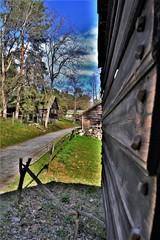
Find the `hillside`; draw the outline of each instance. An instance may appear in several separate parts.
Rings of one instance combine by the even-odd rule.
[[[68,120],[62,119],[56,120],[53,124],[49,124],[47,129],[44,128],[43,125],[35,124],[28,124],[30,125],[24,124],[20,124],[22,123],[18,120],[13,122],[15,123],[13,124],[11,119],[4,119],[0,118],[0,148],[4,148],[24,141],[38,136],[43,135],[47,133],[53,132],[64,129],[73,127],[78,126],[78,123],[74,124],[74,123]]]

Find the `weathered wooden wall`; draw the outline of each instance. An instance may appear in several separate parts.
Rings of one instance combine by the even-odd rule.
[[[120,240],[139,239],[143,240],[156,239],[160,239],[160,212],[160,191],[159,187],[160,153],[160,16],[160,0],[114,0],[110,1],[106,0],[98,0],[99,27],[98,46],[98,50],[99,54],[98,58],[101,69],[101,82],[103,101],[102,99],[103,113],[102,118],[103,136],[102,163],[103,167],[102,174],[102,182],[104,205],[106,220],[106,224],[107,240]]]
[[[91,108],[85,111],[82,116],[82,128],[85,132],[86,131],[95,126],[96,125],[101,125],[102,117],[102,107],[101,103],[99,103],[97,104]]]

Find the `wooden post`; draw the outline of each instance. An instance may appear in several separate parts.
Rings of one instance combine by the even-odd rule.
[[[78,211],[77,210],[76,217],[75,230],[73,240],[77,240],[78,235],[79,223],[79,216],[80,216]]]
[[[54,150],[54,144],[52,144],[50,152],[50,160],[51,162],[53,152]]]
[[[82,131],[84,131],[84,115],[82,115]]]
[[[72,132],[70,136],[69,140],[73,140],[72,139],[74,135],[74,130],[72,130]]]
[[[12,116],[12,125],[14,125],[14,115],[15,115],[13,111]]]
[[[47,167],[47,173],[50,174],[50,164],[52,160],[52,157],[54,149],[54,145],[53,143],[49,152],[50,156],[50,160]]]
[[[21,191],[22,189],[24,177],[25,176],[24,171],[25,170],[22,166],[23,162],[23,160],[21,157],[19,160],[19,165],[20,179],[18,187],[18,191]]]
[[[23,115],[21,115],[21,124],[23,124]]]
[[[25,179],[26,170],[23,166],[23,160],[21,157],[19,160],[19,166],[20,178],[18,188],[18,201],[20,201],[22,188],[23,187],[24,177]],[[26,167],[29,167],[30,163],[32,159],[33,158],[29,158],[26,164]]]

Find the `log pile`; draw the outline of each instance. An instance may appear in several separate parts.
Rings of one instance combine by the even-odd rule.
[[[82,129],[79,130],[79,135],[82,136],[84,135],[92,137],[97,139],[102,140],[102,130],[101,125],[97,125],[99,124],[91,126],[89,126],[91,127],[85,130],[85,131]]]

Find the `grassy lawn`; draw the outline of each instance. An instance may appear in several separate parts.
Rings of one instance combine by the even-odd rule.
[[[70,121],[64,119],[60,119],[55,122],[56,123],[50,124],[49,123],[47,130],[42,127],[44,126],[41,126],[41,129],[38,128],[34,126],[30,126],[25,124],[21,124],[21,123],[18,119],[17,121],[15,120],[13,125],[11,119],[7,119],[5,120],[1,118],[0,119],[0,148],[4,148],[8,146],[16,144],[35,137],[51,132],[57,131],[63,129],[72,127],[77,126]]]
[[[50,162],[50,155],[51,154],[47,153],[38,161],[29,167],[34,173],[36,176],[39,172],[43,168],[45,169],[39,174],[38,178],[44,183],[53,181],[67,183],[78,183],[96,186],[101,186],[101,141],[90,137],[84,136],[75,136],[69,143],[65,145],[62,151],[55,157],[53,161]],[[18,185],[19,177],[16,178],[12,185],[5,189],[5,191],[16,190]],[[28,183],[32,180],[30,176],[26,174],[24,183],[24,187],[28,185]],[[33,181],[29,186],[33,186],[37,184]],[[53,151],[53,155],[59,150],[57,146],[57,150]],[[50,163],[48,169],[43,167]],[[58,142],[57,144],[59,147],[60,145]]]
[[[84,137],[78,136],[77,136],[73,138],[73,140],[67,145],[66,145],[64,149],[58,154],[56,158],[49,166],[48,172],[43,174],[43,178],[50,176],[49,177],[53,180],[58,182],[71,183],[79,183],[91,185],[100,186],[101,182],[101,141],[94,139],[90,137],[82,136]]]

